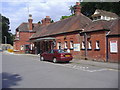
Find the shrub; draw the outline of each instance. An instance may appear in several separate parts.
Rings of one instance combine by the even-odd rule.
[[[8,52],[13,52],[13,49],[8,49]]]

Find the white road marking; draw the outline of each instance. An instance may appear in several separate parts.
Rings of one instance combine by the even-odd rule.
[[[21,76],[17,76],[14,78],[21,78]]]
[[[89,69],[88,65],[87,67],[80,66],[78,65],[66,64],[57,64],[49,62],[43,62],[45,63],[54,64],[52,65],[62,66],[70,68],[77,70],[80,70],[90,72],[98,72],[108,70],[110,69],[101,69],[93,70],[89,70]]]
[[[4,80],[9,80],[5,78],[2,80],[6,81]]]

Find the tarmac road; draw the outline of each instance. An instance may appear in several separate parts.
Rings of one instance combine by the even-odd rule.
[[[3,88],[118,88],[118,71],[116,70],[111,70],[106,68],[93,66],[78,64],[78,65],[70,63],[57,63],[55,64],[51,62],[45,61],[39,61],[39,57],[32,56],[26,55],[18,55],[3,53],[2,60],[2,76],[3,74],[2,81],[3,85],[2,83]]]

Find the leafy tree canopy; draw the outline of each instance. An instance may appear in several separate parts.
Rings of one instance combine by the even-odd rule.
[[[115,13],[119,16],[120,16],[120,2],[81,2],[81,8],[82,6],[81,12],[85,15],[89,17],[94,13],[96,9],[104,10],[107,11]]]
[[[74,16],[74,14],[73,14],[69,16],[62,16],[60,19],[60,20],[68,18]]]
[[[54,20],[51,20],[51,23],[54,23]]]
[[[81,13],[88,17],[91,17],[92,14],[94,14],[95,10],[98,9],[107,11],[115,13],[119,16],[120,16],[120,2],[81,2],[81,4],[80,4],[82,8],[81,9]],[[69,9],[70,10],[72,15],[68,16],[62,16],[61,19],[69,18],[70,17],[74,15],[74,8],[75,4],[74,6],[70,6]]]
[[[39,22],[38,20],[38,24],[41,24],[40,20]]]
[[[2,26],[2,32],[1,30],[2,34],[2,43],[5,43],[5,35],[7,38],[7,44],[9,44],[13,45],[13,40],[14,36],[11,32],[10,34],[9,26],[10,22],[9,23],[9,18],[6,18],[4,15],[3,17],[0,13],[1,20],[2,19],[0,23],[0,26]]]

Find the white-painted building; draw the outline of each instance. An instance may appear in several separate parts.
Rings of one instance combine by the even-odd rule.
[[[102,10],[96,9],[95,13],[92,15],[92,19],[95,21],[96,20],[114,20],[118,18],[118,15],[114,13]]]

